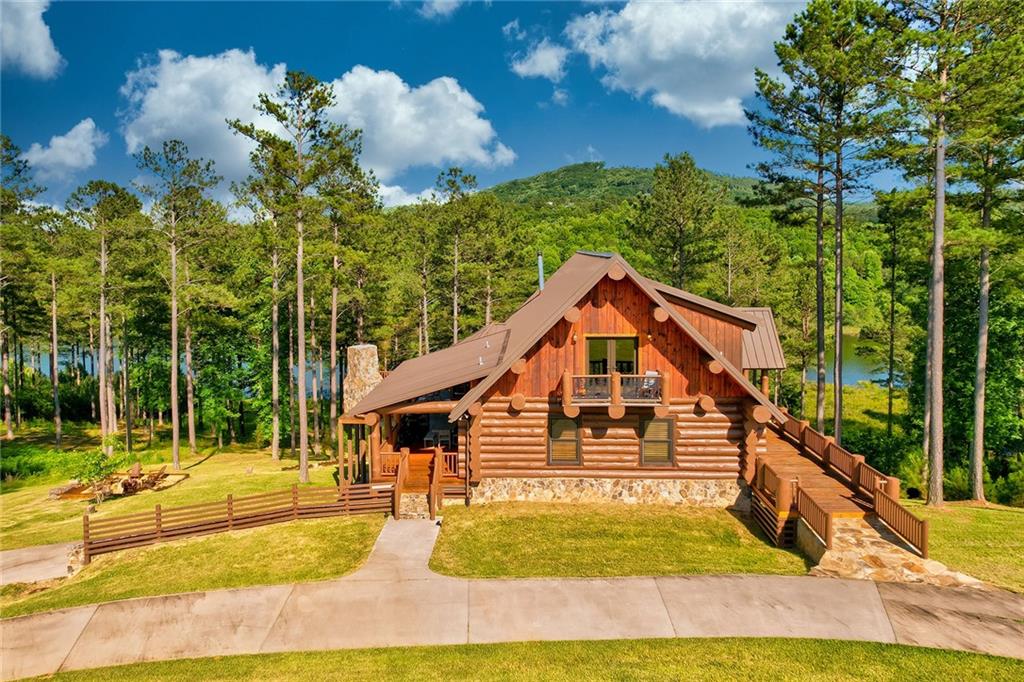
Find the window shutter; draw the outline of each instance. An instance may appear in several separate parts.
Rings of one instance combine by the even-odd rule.
[[[579,464],[579,427],[576,420],[562,417],[554,417],[549,420],[549,464]]]
[[[671,465],[673,460],[674,422],[670,419],[660,419],[650,418],[641,422],[641,445],[642,465]]]

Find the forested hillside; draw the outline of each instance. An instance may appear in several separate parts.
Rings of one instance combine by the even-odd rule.
[[[652,168],[620,167],[607,167],[604,162],[595,161],[569,165],[532,176],[501,183],[485,190],[510,203],[528,205],[613,204],[651,190],[654,176]],[[725,187],[730,200],[737,202],[753,199],[757,180],[753,178],[725,176],[707,172],[708,176],[715,182]]]

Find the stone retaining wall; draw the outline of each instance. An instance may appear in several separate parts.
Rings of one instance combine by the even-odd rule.
[[[628,504],[664,504],[712,507],[733,507],[745,511],[750,509],[750,490],[742,480],[631,479],[619,478],[488,478],[483,479],[473,491],[472,503],[516,501],[578,502],[587,503],[612,501]]]

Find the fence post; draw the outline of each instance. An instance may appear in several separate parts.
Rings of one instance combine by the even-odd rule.
[[[865,459],[863,455],[853,455],[854,463],[851,476],[851,481],[856,492],[860,489],[861,467],[864,465]]]
[[[789,480],[779,479],[779,489],[776,494],[776,509],[780,512],[789,512],[794,500],[794,487],[798,484],[796,480]]]
[[[928,549],[929,543],[929,521],[926,519],[922,521],[922,532],[921,545],[920,549],[922,554],[922,558],[927,559],[929,558],[929,553]]]
[[[885,491],[887,495],[897,501],[899,500],[900,494],[900,479],[893,477],[887,477],[885,483]]]
[[[83,514],[83,565],[87,565],[91,562],[90,551],[90,541],[89,518],[88,514]]]
[[[827,549],[831,550],[833,546],[833,514],[830,512],[825,512],[825,531],[826,535],[825,540]]]
[[[226,502],[227,512],[228,528],[231,529],[233,528],[233,494],[228,493]]]
[[[291,493],[292,491],[292,518],[297,520],[298,516],[298,489],[297,484],[292,484]]]
[[[157,504],[154,509],[155,521],[156,539],[160,540],[162,536],[162,516],[161,505]]]
[[[806,454],[806,433],[809,426],[809,420],[801,420],[799,423],[799,429],[798,444],[801,454]]]

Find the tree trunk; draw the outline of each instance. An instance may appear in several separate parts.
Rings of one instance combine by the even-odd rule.
[[[288,379],[289,399],[288,404],[289,408],[290,430],[290,453],[293,458],[296,456],[296,439],[295,378],[294,369],[295,365],[294,352],[294,307],[293,302],[289,301],[288,308],[289,335],[288,352]]]
[[[485,326],[491,324],[492,320],[493,290],[492,287],[492,276],[490,270],[488,270],[486,277],[485,317]]]
[[[420,304],[421,310],[421,323],[423,334],[423,343],[422,354],[430,354],[429,329],[428,296],[428,274],[426,266],[425,255],[421,272],[421,300]]]
[[[833,436],[837,445],[842,444],[843,393],[842,340],[843,328],[843,197],[844,192],[843,181],[843,160],[841,146],[835,152],[835,181],[836,185],[835,206],[835,262],[834,359],[833,382],[834,399],[833,422]]]
[[[96,352],[93,327],[91,319],[88,327],[89,335],[89,349],[90,367],[89,376],[96,377]],[[90,420],[95,423],[96,417],[96,407],[95,394],[90,391]]]
[[[337,254],[338,234],[338,228],[335,223],[334,230],[335,253],[333,257],[333,276],[331,296],[331,316],[329,333],[330,375],[330,397],[329,418],[330,442],[333,449],[338,440],[337,428],[338,406],[338,354],[337,333],[338,311],[338,272],[340,264]]]
[[[170,295],[171,299],[170,340],[170,400],[172,443],[171,447],[172,459],[172,465],[175,470],[180,469],[180,423],[178,385],[179,381],[178,320],[177,250],[174,218],[172,213],[171,220],[171,234],[169,247],[170,257]]]
[[[990,276],[989,247],[986,245],[981,247],[979,269],[979,314],[974,403],[974,428],[971,458],[971,489],[973,500],[985,501],[984,479],[985,405],[989,319]],[[987,186],[983,189],[982,228],[987,233],[991,223],[991,189]],[[990,166],[992,162],[990,155],[986,160],[986,165]]]
[[[272,364],[271,390],[272,424],[271,449],[272,459],[276,461],[280,460],[280,378],[279,357],[280,353],[279,332],[279,303],[278,299],[279,281],[278,261],[279,257],[276,247],[272,254],[272,303],[271,310],[272,332],[271,346]]]
[[[123,398],[124,404],[123,412],[125,421],[126,449],[129,454],[133,454],[133,426],[134,428],[132,403],[131,399],[130,368],[130,352],[128,348],[124,347],[122,353]]]
[[[819,152],[816,191],[816,263],[815,267],[816,289],[816,391],[816,427],[819,432],[824,432],[825,410],[825,386],[826,382],[825,365],[825,317],[824,294],[824,159],[823,152]]]
[[[943,501],[944,444],[943,371],[944,333],[944,266],[945,168],[945,117],[940,108],[937,118],[935,165],[935,205],[933,230],[931,290],[932,294],[932,341],[930,354],[931,364],[931,417],[930,432],[931,462],[927,503],[931,505],[941,505]],[[940,107],[944,107],[947,69],[940,65]]]
[[[895,361],[895,316],[896,282],[897,238],[897,229],[895,221],[892,226],[891,238],[889,298],[889,329],[887,369],[887,435],[891,439],[893,432],[893,413]]]
[[[12,391],[9,378],[10,374],[10,360],[9,343],[0,331],[0,352],[2,352],[2,358],[0,358],[1,369],[3,376],[3,391],[4,413],[5,435],[6,440],[13,440],[14,436],[12,417]],[[2,323],[0,323],[0,328],[2,328]]]
[[[107,247],[105,235],[101,235],[100,244],[100,287],[99,310],[99,327],[98,331],[99,339],[98,392],[98,401],[100,409],[101,437],[105,453],[109,456],[113,452],[106,442],[111,430],[106,396],[107,384],[107,338],[105,326],[106,322],[106,284],[107,262]]]
[[[308,416],[306,386],[306,356],[304,277],[303,267],[304,255],[304,230],[301,209],[299,209],[296,223],[297,239],[296,266],[297,362],[299,441],[299,481],[306,484],[309,480],[308,471]]]
[[[453,321],[453,343],[458,343],[459,331],[459,236],[456,230],[453,241],[453,287],[452,291]]]
[[[112,325],[108,314],[105,324],[107,340],[107,357],[106,355],[108,385],[107,386],[108,416],[111,434],[116,434],[119,430],[119,421],[117,411],[117,404],[114,383],[115,378],[114,347],[112,332]]]
[[[191,324],[186,314],[185,331],[185,368],[187,423],[190,456],[195,457],[197,453],[196,422],[195,395],[195,373],[193,361]]]
[[[322,366],[315,331],[315,299],[311,294],[310,301],[310,349],[312,396],[313,416],[312,420],[313,430],[312,448],[314,453],[319,454],[321,443],[320,432],[320,370]]]
[[[62,430],[59,393],[59,366],[57,320],[57,289],[55,273],[51,271],[51,320],[50,331],[51,343],[50,366],[54,412],[55,445],[59,450],[62,445]]]

